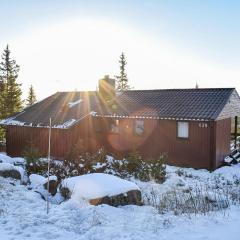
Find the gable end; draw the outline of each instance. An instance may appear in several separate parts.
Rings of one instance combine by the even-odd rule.
[[[234,117],[240,115],[240,98],[236,90],[234,88],[234,90],[231,94],[229,98],[223,108],[220,112],[216,118],[216,120],[219,120]]]

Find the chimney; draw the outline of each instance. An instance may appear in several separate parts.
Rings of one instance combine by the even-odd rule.
[[[111,100],[115,95],[115,79],[110,78],[109,75],[105,75],[104,78],[100,79],[99,82],[99,93],[103,100],[104,99],[106,101],[111,101]]]

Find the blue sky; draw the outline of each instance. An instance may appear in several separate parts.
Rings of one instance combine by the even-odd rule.
[[[176,55],[196,60],[196,67],[198,60],[202,63],[206,62],[209,65],[214,65],[215,72],[219,69],[224,70],[226,75],[230,71],[229,77],[236,76],[234,81],[229,84],[238,86],[237,80],[240,75],[239,69],[240,63],[240,32],[239,28],[240,24],[240,1],[234,1],[208,0],[196,1],[178,0],[173,1],[169,0],[123,1],[75,1],[71,0],[47,1],[23,1],[12,0],[6,1],[0,0],[0,14],[1,18],[0,25],[0,49],[4,48],[6,43],[9,43],[13,50],[13,56],[19,57],[20,65],[24,65],[24,70],[29,72],[27,63],[21,55],[25,53],[20,48],[20,44],[24,38],[28,40],[30,35],[37,34],[38,29],[45,29],[52,25],[61,24],[71,21],[71,19],[94,19],[95,22],[101,21],[124,28],[141,36],[149,37],[145,45],[146,49],[152,47],[151,41],[154,41],[153,45],[159,43],[160,46],[162,41],[167,44]],[[185,65],[183,75],[179,78],[182,82],[186,77],[190,80],[184,84],[184,87],[193,87],[194,82],[199,81],[199,85],[205,87],[216,86],[217,79],[213,79],[213,85],[209,84],[210,79],[204,80],[205,75],[201,76],[197,80],[197,74],[188,76],[187,67]],[[154,82],[149,81],[149,88],[161,88],[162,86],[160,79],[168,79],[166,72],[162,76],[155,73],[161,71],[161,64],[157,67],[155,58],[155,72],[150,68],[150,75],[151,79],[158,75]],[[132,80],[136,88],[145,88],[144,79],[133,79],[134,75],[129,68]],[[31,78],[30,71],[26,78],[20,78],[26,88],[31,81],[38,81]],[[169,84],[163,87],[181,87],[169,79]],[[122,46],[120,41],[118,42],[119,53],[127,47],[128,43]],[[44,94],[38,89],[40,96],[54,92],[53,86]],[[218,86],[228,86],[228,79],[221,79],[221,84]],[[175,70],[172,66],[179,62],[172,57],[169,61],[172,62],[171,71]],[[129,53],[129,67],[134,60],[133,56]],[[211,78],[216,78],[219,76],[212,73],[213,71],[209,69]],[[47,51],[46,46],[41,46],[41,41],[38,45]],[[135,66],[134,71],[140,71],[139,67]],[[117,69],[109,69],[110,74]],[[93,89],[95,83],[87,87]],[[142,40],[136,37],[135,42]],[[34,57],[30,52],[32,48],[30,46],[29,54]],[[203,68],[195,71],[202,71],[206,68]],[[191,81],[190,77],[196,78]],[[55,32],[51,31],[54,37]],[[84,24],[80,26],[84,29]],[[151,59],[147,62],[151,64]],[[51,79],[46,79],[46,81],[51,81]],[[161,49],[158,54],[161,55]],[[150,56],[150,53],[145,55]]]

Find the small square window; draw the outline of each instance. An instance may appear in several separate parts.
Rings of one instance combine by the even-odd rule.
[[[110,125],[110,132],[115,133],[119,133],[119,120],[117,119],[118,120],[113,120]]]
[[[187,122],[178,122],[177,125],[178,123],[177,128],[177,136],[180,138],[188,138],[189,136],[189,123]]]
[[[139,135],[143,135],[144,133],[144,121],[142,120],[135,120],[135,127],[134,128],[135,134]]]

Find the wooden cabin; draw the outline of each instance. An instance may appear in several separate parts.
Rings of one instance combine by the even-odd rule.
[[[87,151],[91,152],[103,147],[110,153],[116,153],[124,156],[131,152],[136,150],[142,153],[146,159],[156,158],[162,153],[166,153],[168,157],[168,164],[179,166],[198,168],[214,169],[221,165],[225,156],[230,153],[231,128],[231,121],[240,114],[240,99],[237,91],[233,88],[166,89],[156,90],[132,90],[120,92],[115,92],[114,81],[107,76],[99,82],[99,91],[85,92],[59,92],[39,102],[10,118],[1,121],[2,125],[6,126],[6,151],[9,156],[21,156],[26,148],[30,145],[38,149],[42,156],[47,156],[49,119],[52,118],[52,136],[51,155],[57,159],[63,159],[72,151],[73,147],[77,147],[83,152]]]

